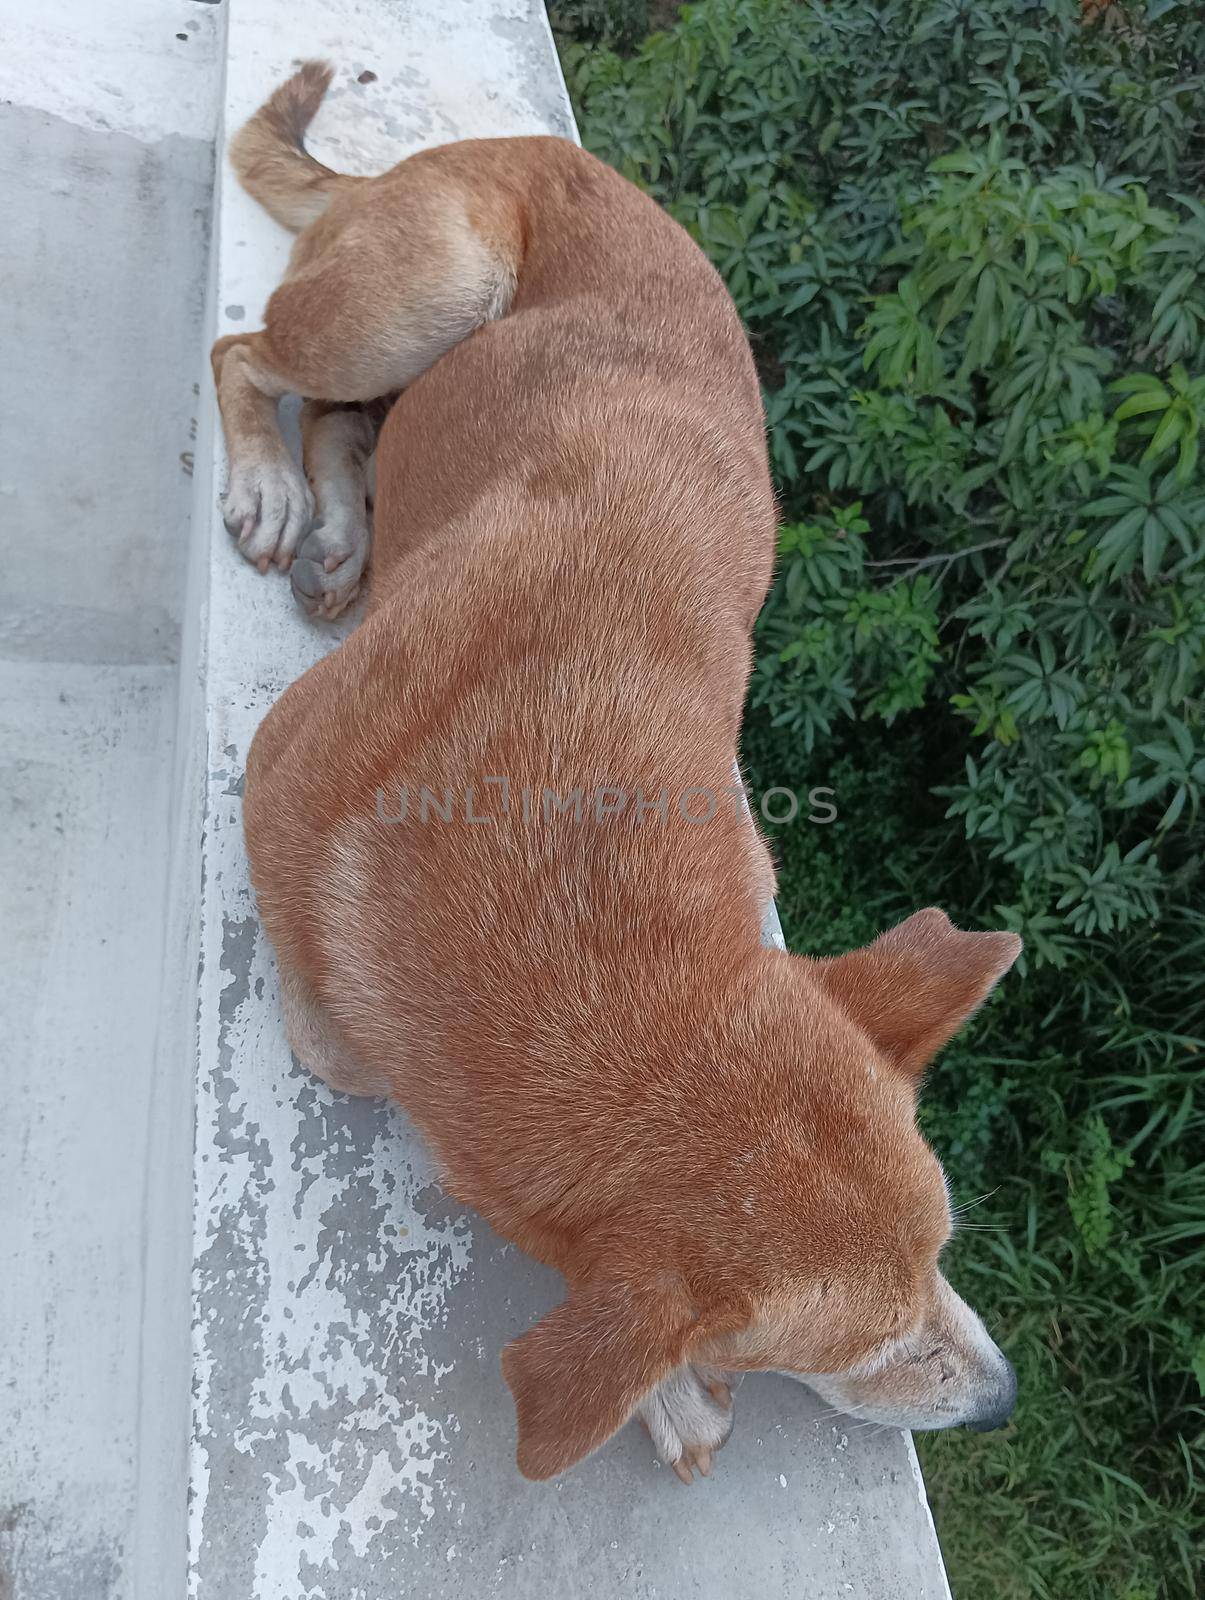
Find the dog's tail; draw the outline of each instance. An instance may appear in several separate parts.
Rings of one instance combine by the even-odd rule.
[[[328,63],[311,59],[282,84],[238,132],[230,143],[229,157],[243,187],[284,227],[296,233],[320,217],[337,188],[364,181],[332,171],[305,151],[304,136],[332,81],[333,69]]]

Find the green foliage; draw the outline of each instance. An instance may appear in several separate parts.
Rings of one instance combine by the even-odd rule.
[[[1043,1150],[1042,1161],[1048,1172],[1064,1172],[1067,1180],[1069,1208],[1088,1255],[1099,1255],[1108,1243],[1113,1229],[1114,1213],[1110,1195],[1110,1185],[1118,1180],[1133,1163],[1133,1157],[1114,1149],[1105,1120],[1097,1114],[1088,1118],[1079,1131],[1078,1150],[1074,1158],[1052,1149]]]
[[[549,16],[555,33],[577,39],[603,43],[616,50],[628,50],[647,32],[650,24],[650,0],[553,0],[549,7]]]
[[[1089,25],[1075,0],[705,0],[625,59],[598,47],[567,45],[563,59],[587,145],[665,203],[722,270],[749,330],[763,380],[771,461],[784,509],[777,582],[760,624],[746,751],[765,784],[831,783],[841,821],[782,831],[781,910],[794,945],[827,952],[863,941],[891,918],[939,902],[965,923],[1016,928],[1027,941],[1022,970],[933,1073],[924,1116],[962,1199],[995,1187],[981,1214],[1004,1232],[968,1230],[951,1254],[954,1273],[998,1323],[1023,1379],[1017,1423],[1002,1436],[930,1438],[923,1447],[957,1592],[1002,1600],[1189,1596],[1201,1592],[1205,1245],[1205,882],[1198,834],[1205,779],[1205,141],[1205,8],[1184,0],[1138,0]]]
[[[932,581],[924,573],[887,587],[868,583],[864,535],[870,530],[858,503],[843,510],[820,513],[816,522],[784,525],[780,530],[779,545],[783,574],[781,605],[765,619],[759,670],[762,689],[779,707],[773,723],[797,731],[810,751],[818,734],[831,734],[833,711],[852,715],[856,697],[862,701],[862,714],[891,722],[900,711],[919,707],[939,653]],[[826,704],[813,700],[808,690],[817,677],[829,686]]]
[[[943,695],[973,726],[965,773],[949,786],[950,815],[994,850],[1000,914],[1034,939],[1034,958],[1058,961],[1062,937],[1161,916],[1205,774],[1199,701],[1205,682],[1205,483],[1197,464],[1205,389],[1205,209],[1180,188],[1202,180],[1201,68],[1205,12],[1163,3],[1113,29],[1083,27],[1077,5],[847,0],[829,7],[776,0],[729,0],[695,8],[629,61],[572,48],[566,56],[589,144],[665,202],[723,269],[763,359],[772,457],[789,520],[779,583],[764,617],[753,703],[810,744],[845,716],[897,717]],[[836,585],[826,575],[844,506],[857,500],[867,526],[849,534]],[[955,644],[937,671],[939,626]],[[1174,743],[1173,727],[1188,732],[1189,756]]]

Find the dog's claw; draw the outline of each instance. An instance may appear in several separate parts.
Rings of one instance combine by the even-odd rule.
[[[679,1369],[646,1396],[637,1414],[651,1440],[658,1457],[684,1485],[691,1485],[696,1471],[703,1479],[711,1476],[717,1451],[725,1444],[732,1430],[735,1415],[731,1386],[716,1374],[688,1366]]]
[[[706,1446],[687,1445],[682,1455],[675,1461],[671,1463],[672,1469],[681,1482],[688,1486],[693,1483],[693,1472],[697,1471],[703,1479],[710,1477],[714,1458],[712,1449]]]
[[[319,522],[300,546],[293,564],[291,579],[294,595],[310,617],[327,621],[333,620],[354,601],[359,592],[368,551],[369,533],[366,520],[358,525],[352,518],[339,522]]]
[[[220,504],[227,530],[236,538],[239,551],[263,574],[274,563],[289,563],[311,520],[315,503],[308,487],[291,457],[233,463],[228,486]]]

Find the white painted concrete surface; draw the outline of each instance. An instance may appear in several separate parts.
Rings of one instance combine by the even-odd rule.
[[[527,1485],[513,1466],[513,1411],[497,1365],[500,1347],[558,1299],[558,1282],[442,1197],[418,1140],[396,1110],[334,1095],[293,1063],[280,1030],[274,965],[255,918],[241,841],[241,771],[251,735],[276,694],[339,638],[296,612],[285,579],[260,577],[234,554],[214,507],[223,468],[203,348],[216,332],[256,324],[289,242],[241,193],[222,163],[211,202],[212,148],[303,55],[330,56],[340,75],[313,133],[316,154],[345,170],[375,171],[419,146],[470,135],[573,130],[539,0],[76,0],[38,16],[1,0],[0,116],[14,129],[0,173],[20,212],[0,264],[18,322],[0,402],[0,534],[14,598],[0,634],[0,770],[13,824],[0,838],[5,948],[4,1298],[6,1338],[0,1344],[0,1597],[18,1600],[375,1600],[379,1597],[786,1597],[934,1600],[947,1592],[913,1453],[905,1436],[836,1426],[797,1384],[766,1377],[744,1385],[737,1428],[712,1481],[687,1491],[658,1466],[635,1428],[558,1484]]]
[[[4,977],[0,998],[0,1594],[7,1600],[91,1600],[181,1594],[186,1532],[192,1052],[163,1032],[162,996],[191,1009],[196,965],[164,982],[164,946],[176,784],[173,779],[182,607],[192,524],[191,458],[199,381],[224,27],[221,9],[187,0],[68,0],[54,7],[0,0],[0,370],[0,805],[0,924]]]

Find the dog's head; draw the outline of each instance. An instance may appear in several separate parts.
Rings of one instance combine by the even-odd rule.
[[[919,912],[863,950],[822,962],[769,954],[712,1046],[711,1070],[692,1076],[692,1105],[660,1106],[668,1140],[665,1162],[625,1213],[604,1222],[567,1300],[505,1351],[502,1365],[519,1413],[519,1467],[528,1477],[549,1478],[596,1449],[627,1421],[646,1394],[684,1362],[730,1371],[777,1370],[798,1377],[835,1405],[861,1418],[912,1429],[998,1426],[1012,1412],[1016,1382],[1008,1361],[940,1271],[939,1257],[953,1230],[947,1188],[939,1162],[915,1126],[916,1095],[923,1069],[1018,957],[1021,942],[1012,934],[960,932],[937,910]]]

